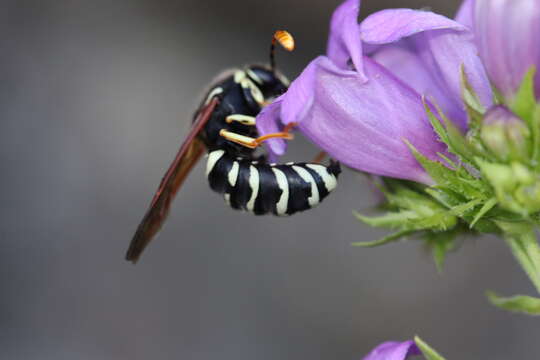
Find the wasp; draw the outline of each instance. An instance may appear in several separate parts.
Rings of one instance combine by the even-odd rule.
[[[274,32],[270,49],[270,66],[250,65],[242,69],[234,69],[221,76],[207,93],[193,118],[192,127],[160,184],[143,219],[139,225],[127,251],[126,260],[136,263],[145,248],[161,228],[169,212],[171,203],[183,182],[202,155],[207,151],[206,175],[212,190],[223,195],[226,202],[230,207],[251,212],[257,215],[270,214],[285,216],[309,209],[320,203],[336,186],[340,168],[339,163],[331,160],[328,167],[317,162],[276,164],[268,162],[266,155],[258,155],[254,152],[266,140],[273,138],[293,139],[291,131],[295,124],[288,125],[281,132],[259,136],[256,127],[256,117],[262,108],[287,90],[288,80],[276,69],[274,55],[276,42],[289,51],[294,50],[294,38],[284,30]]]

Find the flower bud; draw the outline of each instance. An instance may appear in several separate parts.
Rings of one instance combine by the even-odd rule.
[[[527,144],[530,133],[529,129],[523,121],[504,106],[495,106],[486,112],[480,132],[480,137],[485,147],[500,160],[504,161],[515,160],[525,160],[528,156],[528,148]]]
[[[527,214],[532,214],[537,213],[540,209],[540,184],[539,182],[526,186],[522,186],[517,189],[514,194],[514,197],[519,204],[525,209]]]

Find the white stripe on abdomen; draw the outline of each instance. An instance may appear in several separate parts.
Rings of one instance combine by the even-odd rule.
[[[234,161],[231,169],[228,174],[228,179],[229,183],[233,188],[236,184],[237,178],[238,178],[239,168],[239,163],[236,161]]]
[[[306,164],[306,166],[315,171],[322,178],[324,185],[326,188],[328,192],[329,192],[333,191],[336,187],[337,185],[337,181],[336,177],[332,174],[330,174],[325,166],[316,164]]]
[[[293,165],[292,167],[304,181],[311,185],[311,195],[308,199],[308,204],[309,202],[310,207],[312,207],[316,206],[319,202],[320,201],[318,188],[314,178],[313,177],[308,171],[303,168],[299,166],[295,166]]]
[[[277,214],[281,216],[286,215],[289,196],[289,186],[286,175],[280,170],[276,168],[271,168],[276,177],[277,182],[279,187],[282,191],[280,198],[276,205],[276,210]]]
[[[209,153],[208,156],[206,171],[206,176],[208,177],[215,165],[221,158],[225,153],[225,151],[223,150],[217,150]]]
[[[257,169],[253,166],[250,166],[249,185],[251,189],[251,196],[249,200],[246,205],[247,210],[249,211],[253,211],[254,209],[256,199],[258,195],[259,189],[259,182],[260,184],[259,177],[259,173]]]

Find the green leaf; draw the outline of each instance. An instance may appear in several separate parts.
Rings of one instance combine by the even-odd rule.
[[[480,100],[479,97],[469,81],[465,71],[464,66],[461,66],[461,79],[462,95],[466,108],[469,120],[469,130],[474,132],[480,129],[485,109]]]
[[[448,145],[449,143],[449,139],[446,130],[443,125],[441,121],[436,117],[431,108],[430,105],[425,97],[422,98],[425,110],[427,114],[431,124],[437,134],[441,140],[443,142]]]
[[[351,244],[352,246],[363,247],[367,248],[376,247],[389,243],[399,240],[402,238],[414,233],[416,231],[412,230],[402,230],[386,236],[381,239],[373,241],[361,242],[355,242]]]
[[[409,220],[414,218],[417,216],[415,212],[411,211],[402,211],[398,212],[392,212],[379,216],[373,217],[369,217],[359,214],[361,213],[354,212],[354,216],[359,220],[371,226],[376,227],[383,227],[396,228],[403,227],[404,225],[409,223]]]
[[[517,115],[526,121],[531,119],[536,106],[535,87],[534,80],[536,72],[536,67],[532,66],[525,75],[523,80],[521,84],[511,105],[511,110]],[[530,122],[529,120],[529,125],[533,125]]]
[[[452,171],[440,163],[433,161],[429,159],[423,155],[409,142],[405,140],[411,151],[417,160],[433,179],[438,185],[444,184],[448,184],[448,179],[453,177]]]
[[[493,207],[497,205],[498,202],[496,198],[492,198],[488,200],[478,212],[475,216],[473,220],[470,224],[470,228],[472,229],[476,223],[490,211]]]
[[[534,162],[538,163],[537,168],[538,170],[540,167],[539,159],[540,155],[540,105],[537,105],[532,116],[530,128],[531,128],[532,140],[532,152],[531,156]]]
[[[446,256],[450,251],[454,250],[456,246],[455,241],[456,237],[462,233],[458,230],[452,230],[454,231],[434,232],[429,232],[425,235],[426,243],[431,249],[435,264],[439,273],[442,273],[444,263]]]
[[[467,75],[463,64],[460,69],[462,92],[463,99],[466,104],[471,107],[476,111],[480,113],[484,113],[485,109],[481,102],[479,97],[475,90],[470,83]]]
[[[515,213],[526,216],[530,211],[517,201],[514,196],[513,196],[518,188],[520,179],[516,171],[520,169],[504,164],[488,162],[478,159],[476,161],[486,182],[488,182],[495,191],[496,197],[500,204],[500,206]]]
[[[411,227],[418,230],[425,229],[430,229],[436,231],[445,231],[453,228],[457,225],[458,221],[457,217],[453,216],[453,215],[446,211],[440,211],[428,217],[422,217],[415,221],[411,223]]]
[[[453,207],[450,209],[450,213],[456,216],[461,217],[467,212],[471,210],[482,202],[482,199],[474,199],[466,203]]]
[[[514,312],[523,313],[529,315],[540,315],[540,298],[537,298],[529,296],[519,295],[511,297],[500,297],[496,294],[494,292],[488,291],[486,295],[491,303],[496,306],[505,310]]]
[[[493,85],[491,86],[494,98],[494,105],[498,105],[506,103],[505,102],[505,98],[501,91],[498,89]]]
[[[471,185],[470,181],[474,181],[471,179],[464,179],[459,176],[459,173],[454,170],[448,168],[439,162],[433,161],[421,154],[412,144],[405,140],[406,143],[417,160],[433,179],[436,182],[438,187],[447,187],[455,192],[464,196],[469,199],[482,198],[485,196],[483,192],[476,189],[476,187]]]
[[[445,124],[446,130],[448,134],[449,144],[449,150],[458,156],[462,159],[468,162],[472,165],[476,154],[476,150],[469,144],[466,138],[454,124],[445,117],[443,117]]]
[[[503,232],[504,237],[513,254],[539,293],[540,293],[540,247],[536,238],[534,229],[531,225],[523,222],[519,223],[512,223],[500,221],[496,221],[496,224],[500,227]]]
[[[429,188],[424,191],[432,197],[446,208],[451,208],[459,205],[466,201],[463,197],[448,189],[444,188]]]
[[[424,97],[424,106],[430,121],[434,129],[442,141],[447,145],[449,150],[456,155],[472,164],[476,151],[467,141],[465,137],[461,132],[445,115],[440,107],[435,104],[434,106],[441,120],[435,115],[426,99]]]
[[[419,337],[415,336],[414,340],[416,344],[424,356],[427,360],[445,360],[444,357],[439,354],[430,346]]]
[[[438,152],[437,155],[443,160],[455,171],[459,170],[460,168],[458,164],[457,164],[452,160],[445,155],[441,153]]]
[[[400,209],[412,210],[420,214],[427,215],[431,215],[431,213],[439,208],[438,204],[431,199],[423,192],[418,192],[407,187],[403,186],[395,186],[392,193],[388,193],[386,196],[390,204]]]

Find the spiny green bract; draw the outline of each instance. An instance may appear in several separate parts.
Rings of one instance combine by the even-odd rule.
[[[446,144],[450,154],[446,156],[440,153],[440,161],[430,160],[415,149],[414,144],[408,144],[415,157],[434,181],[434,185],[428,186],[397,179],[382,179],[379,187],[386,199],[384,215],[369,218],[356,213],[357,218],[372,226],[388,228],[396,231],[390,235],[377,241],[354,243],[355,246],[374,247],[408,237],[416,237],[423,241],[432,251],[437,267],[441,269],[446,253],[456,248],[456,239],[467,234],[491,233],[502,236],[509,242],[517,237],[508,233],[508,224],[518,226],[522,232],[536,243],[535,232],[540,222],[540,106],[535,97],[533,80],[535,72],[534,67],[527,74],[516,96],[510,100],[496,99],[496,106],[503,106],[519,120],[514,123],[504,123],[499,129],[497,123],[486,130],[485,116],[489,109],[484,109],[462,70],[462,81],[463,97],[469,119],[469,131],[464,135],[445,116],[438,107],[425,100],[425,108],[434,129],[442,142]],[[509,243],[514,254],[540,292],[540,250],[530,246],[521,252],[516,244]],[[493,303],[508,308],[516,309],[516,298],[509,302],[489,294]],[[527,304],[531,304],[531,298],[527,298]],[[537,257],[539,262],[530,260]],[[516,241],[524,240],[518,236]]]

